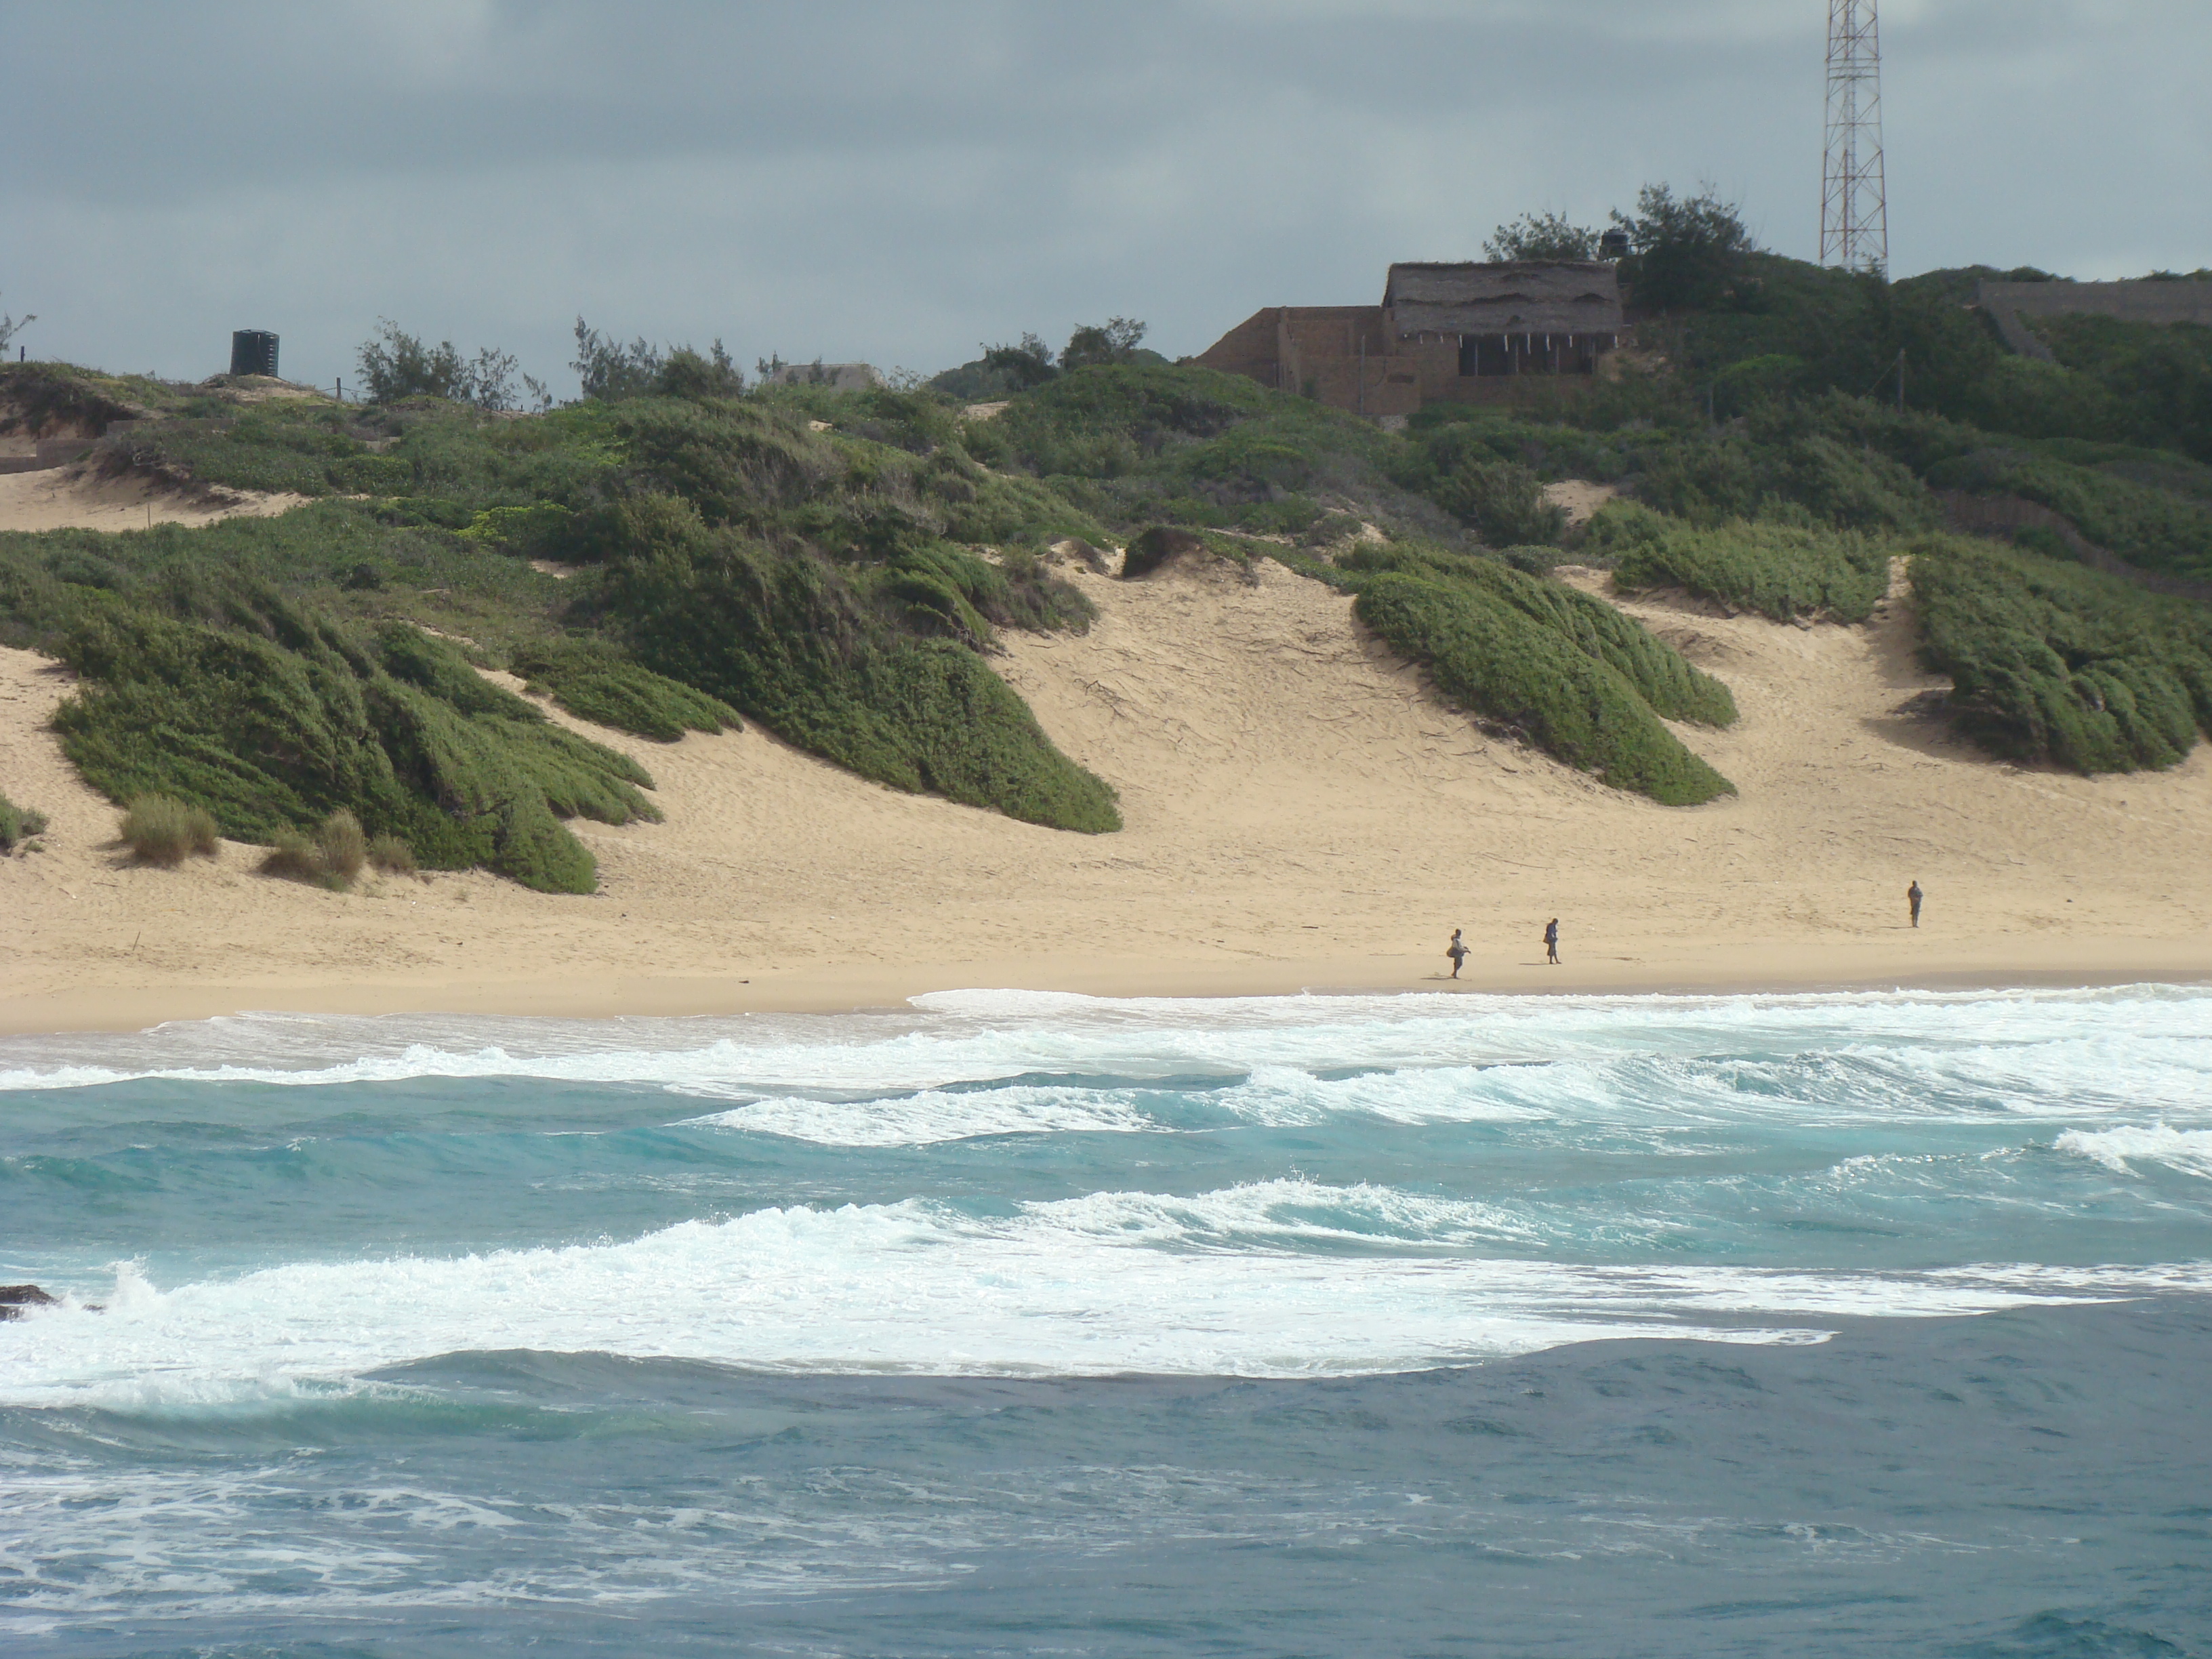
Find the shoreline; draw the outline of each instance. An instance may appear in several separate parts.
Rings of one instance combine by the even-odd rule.
[[[530,1017],[573,1019],[839,1013],[904,1008],[914,996],[960,990],[1024,991],[1122,1000],[1448,994],[1537,996],[1711,996],[2105,988],[2135,984],[2212,983],[2212,941],[2070,941],[2065,949],[1930,951],[1916,961],[1877,947],[1750,945],[1729,951],[1691,950],[1674,963],[1600,959],[1549,970],[1539,962],[1468,969],[1455,981],[1424,956],[1253,963],[1109,961],[1073,966],[1038,957],[951,963],[767,969],[751,975],[336,981],[303,987],[263,983],[81,988],[48,993],[0,994],[0,1037],[137,1032],[160,1024],[251,1014]]]

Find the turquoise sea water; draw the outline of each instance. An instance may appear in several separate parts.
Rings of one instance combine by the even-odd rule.
[[[51,1656],[738,1652],[812,1655],[2212,1655],[2212,991],[2136,987],[2099,992],[1670,999],[1323,998],[1180,1003],[963,992],[871,1015],[650,1021],[235,1018],[123,1037],[0,1040],[0,1280],[40,1282],[67,1302],[0,1327],[0,1650]]]

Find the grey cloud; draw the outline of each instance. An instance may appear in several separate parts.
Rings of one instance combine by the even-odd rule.
[[[1110,311],[1147,316],[1164,349],[1192,351],[1261,304],[1366,299],[1390,258],[1469,256],[1495,222],[1535,205],[1595,219],[1649,178],[1715,180],[1782,250],[1809,255],[1816,228],[1822,21],[1819,0],[1164,0],[1109,4],[840,0],[808,5],[398,3],[37,5],[0,0],[0,191],[10,234],[0,252],[6,306],[40,313],[32,349],[132,368],[207,373],[233,325],[278,327],[288,372],[328,381],[380,313],[465,343],[504,343],[541,374],[563,361],[572,315],[658,338],[725,337],[742,354],[860,356],[933,369],[1028,326],[1052,334]],[[2212,40],[2212,14],[2169,0],[1893,0],[1887,20],[1893,247],[1900,270],[1973,259],[2039,262],[2081,273],[2208,262],[2206,118],[2196,78]]]

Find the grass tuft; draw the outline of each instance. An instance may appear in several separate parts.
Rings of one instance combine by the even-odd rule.
[[[166,793],[149,793],[134,796],[119,823],[118,836],[142,861],[173,868],[194,854],[212,857],[218,850],[220,828],[211,813]]]
[[[300,830],[289,828],[278,831],[258,867],[261,874],[318,884],[328,884],[321,852],[315,841]]]
[[[46,815],[34,810],[19,808],[4,795],[0,795],[0,854],[12,853],[20,846],[45,833],[48,826]]]
[[[416,875],[418,872],[417,863],[411,849],[404,841],[395,836],[381,835],[368,841],[366,852],[369,863],[380,872],[390,875]]]
[[[331,813],[317,830],[316,846],[325,871],[342,882],[349,884],[359,877],[368,860],[368,841],[359,819],[349,810],[342,808]]]
[[[390,842],[413,867],[404,842],[383,836],[373,845],[368,839],[357,817],[350,811],[342,808],[328,815],[312,836],[291,827],[277,831],[258,867],[261,873],[310,883],[339,891],[349,887],[372,860],[375,847]]]

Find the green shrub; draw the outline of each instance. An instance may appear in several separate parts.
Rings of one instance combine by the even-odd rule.
[[[1527,467],[1512,462],[1468,459],[1440,482],[1432,493],[1437,502],[1493,546],[1555,544],[1565,529],[1565,511],[1545,498],[1537,476]]]
[[[1394,571],[1461,585],[1504,602],[1589,658],[1604,663],[1623,676],[1655,712],[1667,718],[1718,726],[1733,724],[1738,713],[1728,686],[1696,668],[1620,609],[1554,580],[1531,574],[1494,559],[1456,554],[1445,550],[1403,542],[1384,545],[1367,544],[1347,550],[1337,560],[1339,568],[1353,573]]]
[[[1194,367],[1127,362],[1061,374],[1015,397],[1001,416],[964,428],[970,450],[988,449],[996,465],[1026,468],[1063,500],[1129,528],[1163,520],[1296,534],[1318,515],[1321,493],[1389,498],[1410,508],[1422,507],[1391,483],[1390,469],[1406,446],[1355,414],[1260,386],[1249,380]],[[1098,532],[1070,526],[1057,532],[1100,538]]]
[[[1986,448],[1937,461],[1928,471],[1931,483],[1979,494],[2014,494],[2050,508],[2068,519],[2087,541],[2146,570],[2189,580],[2212,580],[2212,506],[2092,466],[2079,465],[2025,450]]]
[[[370,487],[384,499],[322,502],[282,518],[106,537],[77,532],[0,539],[0,639],[113,664],[112,687],[94,674],[70,721],[80,765],[118,791],[158,787],[204,801],[235,835],[265,842],[281,824],[305,829],[343,804],[373,832],[404,835],[430,868],[490,861],[539,885],[588,889],[590,860],[554,819],[574,809],[626,817],[650,811],[616,757],[580,762],[580,746],[538,714],[475,701],[476,675],[447,647],[440,668],[385,636],[395,615],[458,636],[485,662],[512,660],[575,714],[662,739],[733,722],[728,684],[763,687],[758,708],[791,714],[790,739],[917,789],[929,775],[967,779],[957,787],[1063,805],[1089,828],[1111,820],[1110,792],[1059,775],[1067,768],[1008,692],[965,768],[895,708],[860,706],[894,684],[880,664],[929,639],[986,649],[1000,628],[1083,628],[1094,613],[1080,592],[1031,558],[993,562],[948,538],[1019,548],[1066,533],[1106,540],[1098,520],[1038,480],[986,472],[959,448],[951,406],[905,393],[842,394],[835,435],[811,429],[807,406],[786,398],[672,397],[650,384],[624,401],[499,422],[435,401],[371,408],[184,398],[179,412],[118,435],[108,462],[208,481],[321,493]],[[798,686],[719,666],[689,679],[677,636],[715,629],[713,616],[631,614],[623,602],[647,593],[686,614],[696,606],[683,568],[653,562],[711,522],[729,526],[798,585],[753,619],[825,634],[776,642],[750,635],[730,656],[811,665]],[[565,582],[533,571],[524,557],[554,556],[587,568]],[[276,736],[273,708],[301,716],[307,743]],[[1030,744],[1036,773],[1018,784],[1008,755]],[[198,684],[171,710],[152,680]],[[159,672],[131,665],[141,643],[158,644]],[[968,678],[938,668],[943,691]],[[741,611],[764,599],[731,590]]]
[[[120,821],[118,834],[140,860],[167,867],[175,867],[191,854],[211,856],[218,852],[219,826],[210,812],[167,794],[149,793],[134,796]]]
[[[516,651],[510,664],[512,672],[546,688],[561,707],[577,718],[661,742],[677,742],[690,730],[709,733],[743,729],[740,716],[722,701],[648,670],[601,641],[533,642]]]
[[[94,452],[94,464],[106,473],[147,472],[195,484],[319,495],[353,495],[447,501],[459,529],[482,508],[552,503],[575,508],[588,505],[623,460],[623,444],[605,407],[588,404],[525,420],[499,418],[460,404],[429,399],[376,408],[289,398],[247,404],[203,394],[161,418],[111,430]]]
[[[39,436],[67,426],[101,432],[111,423],[145,415],[149,404],[158,405],[173,401],[160,384],[135,377],[117,377],[59,362],[0,362],[0,428]]]
[[[1624,592],[1674,586],[1737,611],[1750,611],[1778,621],[1823,617],[1846,623],[1863,623],[1888,589],[1890,550],[1886,545],[1857,533],[1766,522],[1737,522],[1703,530],[1632,503],[1609,503],[1591,520],[1588,545],[1613,560],[1613,586]]]
[[[1948,702],[1959,731],[1990,751],[2008,758],[2053,763],[2090,774],[2172,766],[2186,757],[2201,731],[2212,731],[2212,611],[2187,600],[2159,599],[2101,572],[2002,544],[1958,538],[1931,538],[1914,545],[1910,569],[1925,658],[1954,683]]]
[[[1355,603],[1358,615],[1398,653],[1425,666],[1440,690],[1481,719],[1512,730],[1567,764],[1591,772],[1612,787],[1645,794],[1664,805],[1697,805],[1733,792],[1733,786],[1674,737],[1620,672],[1578,649],[1502,599],[1469,585],[1383,571],[1364,580]]]
[[[1547,478],[1569,477],[1611,482],[1623,477],[1637,462],[1640,446],[1672,441],[1665,434],[1644,431],[1629,434],[1595,429],[1599,422],[1570,425],[1532,418],[1525,412],[1506,414],[1484,405],[1442,403],[1427,405],[1409,421],[1410,441],[1389,458],[1395,477],[1406,487],[1427,494],[1468,459],[1518,462]],[[1577,405],[1586,412],[1602,390],[1595,387]]]
[[[1111,790],[1050,744],[1024,704],[965,643],[915,637],[927,612],[945,632],[988,630],[985,609],[1009,602],[1013,585],[985,562],[942,544],[909,547],[878,565],[845,566],[790,539],[770,545],[729,527],[710,529],[696,512],[677,502],[628,521],[629,535],[611,557],[601,613],[629,639],[640,660],[665,676],[704,690],[802,748],[894,787],[936,793],[1051,826],[1098,833],[1121,825]]]
[[[40,811],[18,807],[3,795],[0,795],[0,854],[11,853],[20,845],[45,833],[48,826],[46,817]]]
[[[1709,529],[1738,520],[1772,516],[1775,502],[1793,503],[1822,523],[1869,531],[1911,532],[1936,527],[1941,511],[1925,487],[1901,462],[1818,431],[1804,431],[1795,415],[1784,415],[1745,433],[1662,442],[1646,452],[1635,489],[1638,499],[1653,507]]]
[[[85,606],[60,631],[53,647],[84,677],[83,687],[54,716],[65,752],[95,787],[122,799],[155,792],[189,798],[237,839],[270,842],[280,830],[319,823],[342,807],[378,833],[400,834],[435,868],[488,867],[541,890],[592,891],[596,878],[591,856],[556,820],[581,815],[612,823],[659,816],[640,792],[651,780],[629,759],[551,726],[532,705],[486,683],[449,644],[396,623],[371,635],[301,610],[269,592],[231,589],[223,625],[174,620],[146,608],[112,603]]]
[[[2192,324],[2159,325],[2090,315],[2040,318],[2032,325],[2048,343],[2059,363],[2090,388],[2100,420],[2075,422],[2083,436],[2107,436],[2212,460],[2212,329]]]

